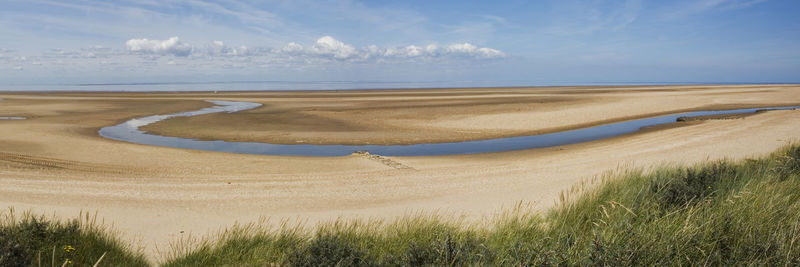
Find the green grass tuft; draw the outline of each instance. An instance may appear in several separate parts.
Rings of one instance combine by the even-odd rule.
[[[496,218],[486,225],[478,226],[434,216],[411,216],[390,223],[379,221],[340,221],[320,226],[312,233],[307,228],[282,226],[268,232],[264,226],[238,226],[228,230],[237,233],[234,238],[224,235],[204,241],[200,247],[181,256],[167,259],[168,265],[263,265],[318,266],[373,266],[568,265],[800,265],[800,146],[795,145],[761,159],[711,162],[690,167],[662,167],[646,173],[635,170],[605,177],[591,190],[574,189],[571,196],[561,196],[565,200],[547,213],[538,213],[519,207]]]
[[[139,249],[134,249],[130,246],[123,243],[116,237],[116,233],[103,226],[96,223],[88,213],[78,219],[67,221],[62,221],[47,219],[43,216],[35,216],[25,212],[20,216],[12,209],[0,213],[0,266],[61,266],[65,264],[69,266],[92,266],[102,258],[102,266],[148,266],[149,264]]]

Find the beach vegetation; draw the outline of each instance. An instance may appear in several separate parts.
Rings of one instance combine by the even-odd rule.
[[[447,216],[415,215],[388,222],[371,220],[338,221],[311,228],[284,224],[271,228],[264,223],[233,227],[204,241],[195,249],[187,249],[164,262],[169,266],[202,265],[266,265],[271,264],[295,266],[461,266],[483,265],[504,266],[552,265],[800,265],[800,146],[794,144],[767,157],[737,161],[723,160],[702,163],[692,166],[664,166],[649,170],[622,170],[583,183],[563,193],[560,202],[548,212],[536,212],[522,203],[490,220],[479,223],[466,223]]]
[[[690,166],[669,165],[648,169],[618,170],[583,182],[563,192],[555,207],[543,212],[523,203],[480,222],[460,220],[458,216],[435,214],[413,214],[394,220],[338,220],[317,225],[262,220],[258,222],[234,225],[209,236],[176,240],[158,259],[158,264],[168,266],[443,266],[614,265],[749,265],[800,266],[800,145],[793,145],[761,158],[710,161]],[[29,215],[15,216],[13,211],[5,213],[0,226],[0,266],[50,266],[51,262],[71,261],[75,265],[92,265],[104,254],[103,262],[115,266],[139,266],[148,264],[141,252],[121,242],[114,233],[86,219],[62,222]]]
[[[34,215],[29,212],[18,213],[12,207],[0,213],[0,266],[148,266],[149,264],[141,249],[120,238],[118,233],[102,223],[96,221],[97,216],[84,212],[77,218],[65,221],[54,218]]]

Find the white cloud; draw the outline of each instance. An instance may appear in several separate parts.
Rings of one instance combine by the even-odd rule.
[[[441,46],[434,44],[430,44],[425,46],[411,45],[399,47],[389,47],[383,48],[373,45],[369,45],[361,48],[357,48],[351,44],[347,44],[330,36],[325,36],[318,39],[314,44],[307,48],[302,45],[292,42],[280,49],[272,50],[277,57],[286,56],[301,56],[307,59],[329,59],[343,61],[364,61],[373,60],[383,62],[394,60],[413,60],[417,59],[424,60],[444,59],[453,57],[462,58],[488,59],[505,57],[505,53],[495,49],[483,47],[478,47],[472,44],[468,43],[453,44],[445,46]]]
[[[459,44],[453,44],[446,46],[443,50],[444,54],[465,57],[488,58],[498,58],[506,56],[504,53],[498,50],[484,47],[480,48],[476,46],[469,43],[463,43]]]
[[[422,56],[424,51],[423,52],[422,48],[414,45],[410,45],[405,47],[399,48],[387,48],[385,52],[384,53],[385,56],[392,57],[417,57]]]
[[[139,39],[131,39],[126,42],[126,47],[129,52],[145,54],[173,55],[176,56],[187,56],[191,54],[193,49],[191,45],[181,42],[178,37],[172,37],[166,40],[150,40],[145,38]]]
[[[467,43],[464,43],[460,44],[453,44],[446,47],[445,51],[449,53],[458,54],[471,54],[475,52],[478,48],[475,46],[471,44]]]
[[[293,42],[291,42],[289,43],[281,49],[281,52],[290,53],[290,54],[299,53],[303,51],[304,49],[305,48],[301,45]]]
[[[226,45],[221,41],[215,41],[207,46],[207,51],[208,55],[213,56],[243,56],[248,54],[250,52],[246,46],[234,47],[230,47]]]
[[[325,36],[318,39],[312,47],[312,51],[318,54],[326,56],[332,56],[337,59],[346,59],[352,57],[356,55],[356,49],[351,45],[346,44],[329,36]]]
[[[375,45],[370,45],[359,48],[336,39],[330,36],[323,36],[307,47],[293,41],[278,49],[260,48],[250,49],[246,46],[232,47],[221,41],[214,41],[205,45],[205,49],[201,49],[183,42],[177,36],[165,40],[131,39],[126,42],[126,49],[131,54],[145,56],[152,59],[159,56],[168,55],[191,58],[243,57],[252,58],[262,58],[262,61],[277,60],[282,62],[295,61],[307,63],[318,63],[324,61],[338,61],[359,62],[372,61],[381,62],[419,60],[443,60],[449,58],[474,59],[489,59],[506,57],[503,52],[492,48],[481,47],[468,43],[459,43],[442,46],[435,44],[431,44],[423,46],[415,45],[410,45],[398,47],[386,47],[382,48]],[[84,55],[97,56],[98,52],[108,52],[103,50],[95,49]],[[71,52],[58,50],[55,54],[64,55]]]
[[[457,62],[497,59],[505,57],[504,53],[498,50],[469,43],[445,44],[411,44],[399,46],[388,46],[367,45],[361,47],[338,40],[330,36],[324,36],[308,44],[290,42],[279,48],[262,47],[230,46],[222,41],[214,41],[193,45],[183,42],[178,36],[164,40],[142,39],[131,39],[126,42],[124,47],[119,46],[115,47],[90,46],[76,49],[52,49],[36,54],[29,54],[4,49],[0,51],[0,71],[51,72],[90,73],[102,71],[134,70],[179,73],[214,73],[226,69],[247,69],[253,71],[260,69],[292,69],[327,68],[333,65],[345,67],[369,64],[446,64]]]

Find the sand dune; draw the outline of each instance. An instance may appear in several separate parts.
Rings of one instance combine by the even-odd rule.
[[[395,144],[479,139],[554,131],[620,120],[695,109],[790,105],[800,104],[800,86],[708,86],[552,88],[522,88],[325,92],[234,92],[217,94],[195,93],[118,93],[0,94],[0,116],[23,116],[28,120],[0,120],[0,205],[73,217],[81,210],[95,211],[127,235],[140,237],[151,255],[175,238],[191,233],[202,234],[239,222],[255,221],[262,216],[277,218],[299,218],[313,221],[360,217],[392,218],[407,213],[422,211],[452,213],[473,221],[525,200],[543,209],[552,205],[561,191],[581,181],[621,167],[646,167],[661,163],[691,163],[707,159],[736,158],[765,154],[800,137],[800,110],[772,111],[736,119],[696,121],[595,142],[558,147],[489,154],[430,157],[384,157],[357,155],[342,157],[288,157],[230,154],[139,145],[105,139],[96,135],[97,129],[135,117],[191,110],[211,105],[202,100],[237,100],[263,103],[265,107],[236,114],[217,114],[169,120],[147,129],[162,134],[199,138],[287,143],[368,143]]]

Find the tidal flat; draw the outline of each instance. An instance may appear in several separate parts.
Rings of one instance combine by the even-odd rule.
[[[205,100],[242,101],[262,104],[259,108],[233,113],[219,113],[168,119],[141,128],[149,133],[186,138],[288,144],[367,144],[392,145],[455,142],[548,133],[681,112],[799,105],[800,85],[705,85],[701,86],[554,87],[286,92],[84,93],[55,92],[45,93],[0,92],[0,114],[24,114],[28,120],[0,122],[0,205],[71,219],[82,211],[96,211],[107,222],[111,222],[127,237],[140,239],[150,257],[173,240],[191,234],[206,234],[234,224],[252,222],[266,217],[315,223],[340,218],[368,218],[391,219],[410,214],[433,211],[473,222],[524,201],[540,211],[553,207],[560,193],[585,180],[622,168],[648,168],[663,163],[688,164],[725,158],[732,159],[766,155],[800,138],[800,110],[785,110],[764,112],[736,119],[692,121],[586,143],[516,151],[463,155],[404,157],[359,154],[337,157],[318,157],[251,155],[150,146],[107,139],[98,134],[99,129],[135,118],[197,110],[214,106]]]

